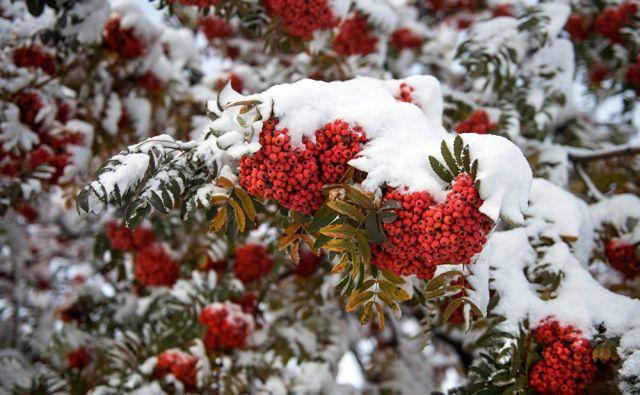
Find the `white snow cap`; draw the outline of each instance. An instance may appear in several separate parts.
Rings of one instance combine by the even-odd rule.
[[[427,191],[439,202],[445,198],[448,185],[440,179],[430,166],[428,158],[431,154],[440,160],[440,145],[444,139],[452,148],[454,135],[447,133],[442,125],[443,101],[439,82],[432,76],[413,76],[400,80],[382,80],[366,77],[360,77],[346,81],[325,82],[306,79],[294,83],[277,85],[259,94],[243,96],[228,87],[221,93],[219,102],[226,109],[219,111],[216,101],[209,102],[208,109],[221,116],[209,125],[220,136],[217,144],[235,159],[260,150],[258,138],[264,120],[274,117],[279,119],[278,129],[287,129],[294,147],[301,147],[304,136],[314,141],[316,131],[326,124],[338,119],[361,127],[369,139],[359,155],[348,164],[368,174],[362,185],[367,190],[374,191],[384,184],[394,187],[406,187],[409,192]],[[519,148],[506,139],[491,135],[466,134],[461,137],[469,146],[472,160],[477,158],[479,163],[477,178],[480,182],[480,195],[484,202],[480,210],[495,221],[501,216],[512,223],[523,223],[522,211],[526,208],[532,176],[528,163]],[[412,87],[412,104],[398,100],[402,82]],[[250,111],[239,114],[241,106],[232,103],[256,101],[260,103]]]

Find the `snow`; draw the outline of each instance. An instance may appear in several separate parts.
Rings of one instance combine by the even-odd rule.
[[[108,0],[86,0],[88,1],[76,2],[68,11],[68,23],[63,31],[66,36],[74,36],[81,43],[89,43],[94,42],[101,38],[103,29],[111,10],[110,4]]]
[[[428,191],[438,201],[445,199],[447,186],[432,169],[428,161],[429,154],[440,158],[440,142],[446,139],[452,147],[453,135],[447,134],[442,125],[443,102],[439,82],[431,76],[415,76],[402,80],[380,80],[367,77],[359,77],[348,81],[326,82],[305,79],[292,84],[276,85],[259,94],[244,96],[226,87],[218,98],[225,111],[220,111],[216,101],[210,101],[207,108],[219,116],[209,127],[218,135],[217,145],[235,159],[256,152],[260,147],[258,139],[263,120],[274,117],[279,119],[279,128],[287,129],[294,147],[300,147],[304,136],[313,141],[315,131],[336,118],[363,128],[369,140],[358,157],[348,163],[368,175],[362,184],[366,190],[373,191],[385,184],[395,187],[407,187],[409,191]],[[510,222],[521,223],[523,219],[521,212],[526,206],[531,174],[527,161],[517,147],[507,140],[498,136],[469,134],[462,137],[470,146],[472,159],[479,158],[480,195],[485,201],[481,210],[495,221],[500,216]],[[396,100],[400,82],[406,82],[415,88],[413,93],[417,105]],[[255,107],[241,114],[238,102],[255,102]]]
[[[590,206],[592,216],[597,226],[600,227],[604,224],[609,224],[614,226],[619,230],[623,232],[629,232],[634,230],[629,227],[629,220],[632,219],[640,220],[640,198],[632,194],[620,194],[602,200]],[[636,240],[640,240],[640,226],[635,226],[634,238]]]
[[[502,296],[494,312],[507,317],[503,328],[517,334],[519,323],[528,318],[533,327],[541,320],[551,316],[563,322],[577,327],[590,337],[597,333],[596,327],[603,323],[609,336],[620,336],[632,329],[640,327],[640,302],[611,292],[603,287],[586,271],[572,254],[568,246],[561,242],[548,247],[540,264],[547,263],[556,271],[561,270],[564,276],[555,299],[544,301],[538,295],[533,284],[529,283],[524,273],[525,267],[535,267],[537,258],[536,251],[531,247],[526,229],[522,228],[508,231],[496,232],[490,239],[481,255],[494,267],[492,272],[493,288]]]
[[[26,151],[28,151],[38,143],[39,139],[37,134],[32,131],[29,127],[20,122],[20,112],[17,106],[11,103],[9,103],[4,111],[3,121],[0,125],[0,141],[2,144],[2,148],[5,152],[9,152],[16,148]]]
[[[135,187],[145,174],[148,168],[149,163],[149,159],[148,155],[141,153],[133,153],[125,155],[120,154],[113,157],[112,160],[120,162],[120,165],[114,168],[113,171],[106,171],[99,176],[96,181],[90,183],[94,190],[102,192],[103,186],[107,195],[113,194],[117,185],[117,188],[122,196],[131,188]]]

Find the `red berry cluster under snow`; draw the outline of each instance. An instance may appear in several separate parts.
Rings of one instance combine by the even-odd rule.
[[[13,60],[15,65],[19,67],[32,68],[36,68],[40,69],[49,75],[54,76],[56,69],[56,60],[52,55],[46,52],[40,47],[36,45],[31,45],[25,47],[17,48],[13,53]]]
[[[317,30],[327,29],[336,25],[338,21],[329,5],[327,0],[317,0],[313,1],[301,0],[263,0],[269,16],[278,18],[278,22],[282,24],[287,32],[293,36],[308,39],[312,38],[313,32]]]
[[[400,101],[409,103],[413,103],[412,92],[414,91],[414,87],[407,84],[407,83],[404,82],[400,84],[400,94],[395,98]]]
[[[103,34],[104,36],[104,42],[108,49],[118,54],[121,58],[130,59],[138,57],[142,55],[146,52],[146,44],[136,33],[135,29],[133,27],[125,28],[121,27],[121,22],[120,17],[116,16],[111,18],[105,25]]]
[[[628,242],[623,241],[616,238],[605,241],[605,254],[611,267],[619,271],[624,274],[625,278],[632,279],[640,275],[640,256],[636,256],[636,246]]]
[[[72,351],[67,354],[67,359],[69,367],[73,369],[77,369],[81,370],[87,366],[91,363],[91,357],[89,353],[85,347],[82,346]]]
[[[424,38],[414,32],[408,28],[400,28],[392,33],[390,40],[391,45],[398,50],[408,49],[415,50],[420,48],[424,42]]]
[[[196,387],[196,379],[198,359],[191,355],[175,349],[171,349],[163,352],[157,358],[157,362],[153,374],[155,378],[159,379],[169,374],[171,374],[179,381],[183,384],[186,391],[193,391]]]
[[[0,174],[10,177],[16,177],[33,173],[36,169],[40,170],[47,169],[50,174],[46,181],[50,185],[57,184],[70,162],[71,155],[68,149],[72,146],[82,145],[84,141],[83,134],[67,131],[63,129],[54,129],[46,117],[42,117],[42,113],[45,109],[45,100],[38,92],[28,91],[19,94],[14,101],[20,112],[20,122],[34,131],[38,136],[38,143],[28,152],[7,152],[0,148]],[[62,100],[57,100],[56,120],[64,124],[68,120],[69,106]]]
[[[353,55],[367,55],[375,52],[378,40],[368,23],[368,16],[357,13],[352,17],[343,22],[337,35],[334,40],[333,45],[334,50],[340,55],[344,56]]]
[[[172,257],[162,244],[154,243],[139,250],[134,257],[134,273],[137,280],[144,286],[171,286],[176,282],[179,277],[180,267],[179,263]]]
[[[208,40],[213,40],[219,38],[227,38],[233,34],[233,30],[231,26],[223,19],[218,17],[212,16],[206,17],[201,17],[198,22],[201,30]]]
[[[269,273],[273,267],[274,261],[269,257],[267,249],[263,246],[258,244],[246,244],[235,249],[236,258],[233,270],[236,277],[246,284],[254,281],[258,279],[262,276]]]
[[[155,93],[163,91],[165,87],[165,82],[159,77],[154,73],[149,70],[138,77],[137,83],[148,92]]]
[[[465,119],[458,124],[455,128],[456,132],[460,134],[463,133],[471,133],[486,134],[495,130],[496,125],[492,123],[487,112],[483,110],[475,110]]]
[[[347,169],[347,162],[356,156],[361,150],[361,145],[366,141],[366,134],[358,127],[351,127],[345,122],[339,120],[329,123],[315,132],[315,143],[307,138],[303,139],[304,148],[292,148],[287,129],[277,129],[277,120],[273,119],[265,122],[259,138],[261,149],[250,156],[241,159],[239,170],[241,184],[250,194],[278,201],[282,206],[308,214],[312,214],[319,208],[323,201],[321,189],[323,185],[339,182]]]
[[[121,251],[137,251],[149,245],[155,241],[155,236],[152,229],[141,226],[132,231],[125,226],[124,224],[113,221],[107,225],[107,236],[110,241],[112,248]]]
[[[244,312],[240,305],[226,301],[223,303],[216,303],[208,305],[203,309],[198,320],[207,328],[204,339],[205,347],[210,351],[222,351],[246,347],[247,339],[254,327],[254,321],[252,316]]]
[[[481,251],[494,224],[491,219],[479,211],[482,202],[469,174],[464,173],[457,176],[452,184],[452,188],[443,202],[436,204],[428,192],[403,193],[397,190],[388,191],[383,200],[396,200],[402,207],[396,211],[398,216],[393,222],[383,224],[383,228],[390,243],[373,247],[373,263],[380,267],[401,275],[415,275],[419,278],[426,279],[432,278],[437,266],[444,264],[469,264],[473,256]]]
[[[566,29],[574,42],[581,42],[587,40],[593,32],[608,39],[614,43],[622,43],[623,39],[621,29],[631,24],[635,15],[638,10],[638,5],[632,1],[628,1],[615,6],[607,6],[599,15],[589,15],[578,13],[572,13],[567,21]]]
[[[554,320],[546,320],[533,330],[533,334],[536,342],[542,346],[542,360],[533,365],[529,375],[529,386],[538,393],[544,395],[575,395],[584,393],[587,387],[592,381],[597,369],[592,357],[593,350],[587,339],[583,337],[580,332],[571,326],[563,326]]]

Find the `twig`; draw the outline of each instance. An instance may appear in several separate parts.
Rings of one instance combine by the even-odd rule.
[[[586,162],[620,156],[627,156],[640,154],[640,145],[630,145],[617,146],[596,150],[590,150],[570,149],[568,152],[569,159],[576,163]]]
[[[586,172],[583,166],[579,163],[575,163],[575,169],[577,173],[581,179],[588,189],[589,194],[596,200],[603,200],[605,197],[595,185],[589,176]]]

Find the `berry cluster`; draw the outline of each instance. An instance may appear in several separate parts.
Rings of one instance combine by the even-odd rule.
[[[471,133],[486,134],[495,130],[496,126],[490,119],[488,113],[483,110],[474,110],[468,117],[462,121],[455,127],[455,131],[460,134],[463,133]]]
[[[595,64],[589,71],[588,78],[591,83],[599,87],[604,80],[608,77],[609,73],[609,69],[605,66],[601,64]]]
[[[295,274],[300,277],[310,277],[315,272],[323,257],[323,254],[316,255],[305,245],[300,248],[299,253],[299,258],[300,258],[295,270]]]
[[[300,0],[263,0],[269,16],[278,18],[278,22],[283,25],[289,35],[306,39],[311,39],[314,31],[331,28],[337,24],[337,19],[334,15],[329,5],[327,0],[318,0],[314,1]]]
[[[54,76],[56,69],[56,61],[54,57],[44,51],[41,47],[34,45],[18,48],[13,53],[13,60],[15,65],[19,67],[32,68],[36,68],[40,69],[49,75]]]
[[[227,38],[233,34],[233,29],[224,19],[212,16],[202,17],[198,21],[200,29],[209,41],[219,38]]]
[[[592,357],[593,350],[587,339],[581,336],[581,332],[570,326],[563,326],[554,320],[546,320],[533,330],[533,334],[536,342],[542,346],[542,360],[533,365],[529,375],[529,386],[538,393],[544,395],[575,395],[584,393],[588,385],[593,379],[597,369]]]
[[[250,283],[258,279],[262,276],[269,273],[273,267],[274,262],[268,255],[268,251],[264,246],[256,244],[246,244],[235,249],[236,259],[233,269],[234,275],[244,283]]]
[[[635,59],[635,63],[631,64],[627,70],[625,77],[627,82],[628,83],[633,86],[638,90],[640,90],[640,54],[638,54]]]
[[[237,92],[242,93],[244,90],[244,82],[236,73],[230,72],[227,79],[222,78],[217,80],[214,87],[216,91],[220,91],[224,88],[227,83],[230,83],[232,88]]]
[[[248,337],[254,327],[254,321],[252,316],[244,312],[240,305],[226,301],[223,303],[214,303],[206,306],[202,311],[198,320],[207,328],[204,339],[205,347],[210,351],[223,351],[238,348],[245,348]]]
[[[618,239],[614,238],[606,241],[605,244],[605,254],[611,267],[619,271],[624,274],[625,278],[632,279],[640,275],[640,256],[635,255],[637,247],[632,244]]]
[[[416,50],[420,48],[424,42],[424,38],[418,35],[408,28],[400,28],[393,32],[390,38],[390,42],[392,46],[398,50],[409,49]]]
[[[81,370],[87,366],[91,363],[91,357],[89,353],[85,347],[82,346],[72,351],[67,354],[67,358],[68,364],[71,369],[76,369]]]
[[[47,169],[50,174],[47,183],[51,185],[57,184],[65,169],[69,164],[70,154],[66,149],[71,145],[81,145],[84,139],[82,134],[65,131],[51,133],[46,120],[41,117],[41,112],[46,107],[42,98],[37,92],[22,92],[16,98],[15,103],[20,111],[20,122],[28,126],[38,134],[38,144],[27,153],[6,152],[0,148],[0,174],[15,178],[22,173],[28,174],[37,168]],[[66,122],[69,111],[68,105],[63,100],[58,100],[56,116],[60,122]]]
[[[134,257],[134,273],[137,280],[144,286],[171,286],[176,282],[179,277],[180,267],[179,263],[171,257],[162,244],[154,243],[139,250]]]
[[[139,227],[132,231],[125,226],[124,224],[113,221],[107,225],[107,236],[113,249],[121,251],[137,251],[149,245],[155,241],[155,236],[151,228]]]
[[[491,219],[479,211],[482,202],[469,174],[464,173],[457,176],[452,184],[452,188],[443,202],[436,204],[427,192],[404,193],[394,190],[385,194],[385,200],[395,200],[403,207],[397,211],[398,216],[393,222],[382,224],[391,245],[373,246],[374,255],[373,262],[380,267],[401,275],[409,275],[416,274],[418,278],[428,279],[432,277],[438,264],[469,264],[473,256],[481,251],[494,224]]]
[[[565,28],[574,42],[582,42],[589,38],[592,31],[599,35],[608,39],[613,43],[623,43],[623,38],[620,30],[632,23],[634,16],[638,10],[638,5],[631,1],[621,3],[617,6],[607,6],[601,13],[596,16],[572,13],[568,19]]]
[[[494,17],[512,17],[514,16],[513,9],[513,5],[509,3],[501,3],[503,4],[498,4],[493,10],[492,12]]]
[[[414,87],[407,84],[407,83],[404,82],[400,84],[400,92],[399,96],[396,96],[396,99],[400,101],[409,103],[413,103],[412,92],[414,91]]]
[[[343,22],[338,33],[333,42],[333,48],[338,54],[343,56],[354,55],[367,55],[375,52],[378,39],[373,33],[369,25],[367,16],[357,13],[357,14]]]
[[[276,129],[278,120],[272,119],[265,122],[259,138],[261,149],[252,155],[241,159],[239,171],[241,184],[250,194],[277,200],[282,206],[310,215],[324,202],[321,189],[324,184],[339,182],[347,169],[347,162],[357,155],[366,139],[365,133],[358,127],[351,127],[345,122],[338,120],[328,124],[315,132],[315,143],[307,138],[302,139],[305,148],[292,148],[287,129]]]
[[[606,7],[596,18],[594,24],[595,32],[604,37],[608,38],[611,42],[616,43],[622,42],[621,29],[630,23],[631,23],[633,16],[638,12],[638,5],[634,2],[629,1],[621,4],[616,7],[612,6]]]
[[[149,92],[154,93],[160,92],[164,90],[165,86],[165,82],[154,73],[150,71],[145,72],[145,73],[138,77],[137,82],[142,87]]]
[[[153,374],[153,375],[157,380],[169,374],[171,374],[184,385],[185,390],[189,392],[196,390],[196,379],[198,358],[175,349],[171,349],[163,352],[157,358],[157,362]]]
[[[477,0],[430,0],[428,1],[431,11],[435,13],[446,13],[464,11],[473,11],[481,9],[483,5],[481,1]]]
[[[104,42],[108,49],[118,54],[121,58],[130,59],[138,57],[142,55],[146,52],[146,46],[143,40],[137,36],[134,27],[122,28],[120,25],[120,17],[115,16],[111,18],[105,25],[103,34],[104,36]]]

